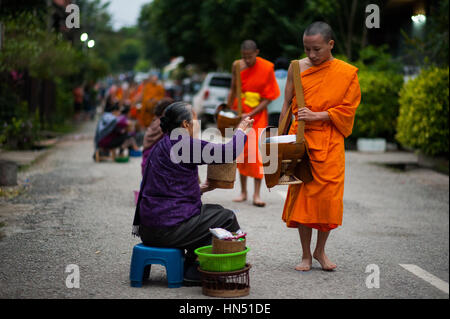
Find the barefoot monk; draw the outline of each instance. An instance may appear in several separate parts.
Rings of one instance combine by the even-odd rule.
[[[289,228],[298,228],[303,252],[302,259],[296,270],[303,271],[310,270],[313,258],[319,262],[324,270],[333,270],[337,266],[325,255],[325,245],[330,231],[342,224],[345,160],[344,138],[350,135],[353,127],[355,112],[360,102],[361,94],[357,74],[357,68],[333,57],[331,52],[334,45],[332,28],[324,22],[314,22],[305,31],[303,35],[303,45],[307,57],[300,60],[300,70],[305,102],[305,107],[298,109],[295,96],[292,66],[288,71],[288,77],[285,89],[285,99],[280,120],[291,106],[293,114],[297,114],[297,120],[293,121],[289,134],[296,134],[298,121],[305,121],[305,137],[310,153],[312,173],[314,178],[311,182],[289,186],[282,218]],[[310,249],[312,229],[318,229],[316,248],[312,254]]]
[[[255,42],[251,40],[245,40],[241,46],[241,54],[242,58],[239,62],[242,93],[240,97],[236,96],[236,86],[237,80],[233,69],[231,90],[228,99],[228,105],[237,108],[237,98],[242,98],[242,119],[248,116],[254,120],[253,129],[248,135],[248,140],[241,158],[239,158],[237,166],[240,174],[241,188],[241,195],[237,198],[233,200],[236,202],[241,202],[247,200],[247,177],[254,177],[254,186],[253,205],[260,207],[264,207],[265,205],[260,196],[261,181],[264,176],[262,162],[258,147],[258,129],[264,129],[268,124],[267,107],[269,103],[277,98],[280,94],[274,71],[274,64],[262,58],[258,57],[259,51]]]

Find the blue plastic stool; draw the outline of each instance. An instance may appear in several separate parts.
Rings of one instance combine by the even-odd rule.
[[[130,149],[129,152],[129,156],[132,157],[141,157],[142,155],[142,151],[136,151],[132,149]]]
[[[132,287],[142,287],[142,280],[149,277],[152,264],[159,264],[165,266],[169,288],[177,288],[182,286],[184,275],[184,253],[182,250],[173,248],[161,248],[146,246],[141,243],[134,246],[131,260],[130,271],[130,281]]]

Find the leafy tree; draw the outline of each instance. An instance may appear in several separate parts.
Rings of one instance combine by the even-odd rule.
[[[449,4],[449,0],[443,0],[433,4],[430,7],[430,14],[427,18],[427,21],[425,27],[425,33],[423,37],[416,36],[410,37],[403,31],[403,36],[405,39],[408,47],[407,58],[412,58],[413,62],[419,65],[425,64],[427,66],[431,65],[444,67],[448,66],[449,56],[449,23],[448,18]]]
[[[171,56],[177,56],[182,55],[187,63],[195,63],[207,67],[212,65],[212,55],[214,52],[210,44],[206,42],[202,32],[200,21],[202,0],[183,1],[179,0],[154,0],[150,5],[149,3],[151,14],[149,18],[149,22],[159,35],[165,45],[168,49]]]
[[[161,36],[152,20],[152,16],[153,12],[152,7],[152,3],[149,3],[142,6],[138,20],[138,26],[140,39],[143,45],[143,57],[148,60],[157,67],[162,67],[170,61],[169,49],[165,46],[164,41]]]
[[[122,70],[125,71],[133,70],[136,63],[141,55],[141,42],[136,39],[128,39],[123,42],[120,48],[118,55],[118,62]]]
[[[448,120],[449,112],[449,67],[443,68],[432,67],[422,70],[418,77],[406,83],[400,92],[400,112],[398,120],[396,138],[402,144],[419,150],[425,154],[433,156],[440,155],[449,156],[449,124]]]

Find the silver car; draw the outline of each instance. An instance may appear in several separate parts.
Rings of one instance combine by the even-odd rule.
[[[192,101],[194,110],[197,114],[199,119],[206,122],[214,122],[214,116],[217,106],[223,103],[226,103],[231,84],[231,74],[227,73],[221,73],[213,72],[207,74],[198,93],[194,96]]]

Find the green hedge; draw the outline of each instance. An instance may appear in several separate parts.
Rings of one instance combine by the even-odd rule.
[[[375,71],[367,69],[359,70],[358,76],[361,89],[361,102],[356,112],[352,138],[366,137],[367,138],[385,138],[389,141],[394,141],[396,132],[395,129],[399,110],[398,95],[403,83],[403,77],[399,74],[391,72]]]
[[[400,102],[400,112],[398,121],[396,138],[402,145],[419,150],[425,154],[433,156],[444,155],[448,157],[449,153],[449,124],[448,120],[449,112],[449,68],[439,68],[433,67],[428,69],[424,69],[417,78],[411,80],[404,85],[400,93],[399,104]]]

